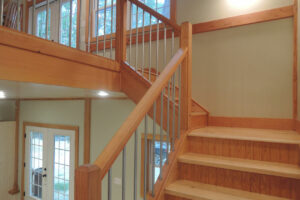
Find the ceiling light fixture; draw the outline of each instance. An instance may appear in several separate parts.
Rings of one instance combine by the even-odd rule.
[[[4,91],[0,91],[0,99],[2,99],[6,98],[5,92]]]
[[[227,0],[227,1],[229,5],[238,9],[246,9],[252,6],[256,3],[257,3],[258,0]]]
[[[107,92],[103,91],[99,91],[98,94],[99,96],[104,97],[108,96],[109,94]]]

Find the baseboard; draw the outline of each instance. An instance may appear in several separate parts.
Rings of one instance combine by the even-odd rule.
[[[287,130],[294,130],[295,128],[295,124],[293,119],[283,119],[263,118],[248,118],[228,117],[221,117],[209,116],[209,123],[208,121],[209,126],[219,126],[230,127],[251,128],[266,129]],[[300,122],[299,120],[296,126],[300,132]]]

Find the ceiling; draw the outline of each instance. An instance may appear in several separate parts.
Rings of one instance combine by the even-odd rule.
[[[92,90],[76,88],[58,86],[50,85],[37,84],[33,83],[17,82],[12,81],[0,80],[0,91],[4,91],[6,96],[6,98],[11,99],[20,98],[24,99],[29,98],[77,98],[96,97],[100,97],[97,95],[99,91],[97,90]],[[105,91],[109,93],[109,96],[105,97],[125,97],[127,96],[123,93]]]

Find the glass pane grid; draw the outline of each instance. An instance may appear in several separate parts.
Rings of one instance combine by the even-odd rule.
[[[69,196],[70,174],[70,137],[68,136],[55,136],[54,139],[55,144],[54,155],[54,200],[69,200]]]
[[[30,196],[32,196],[39,199],[42,199],[42,183],[43,163],[43,135],[40,133],[32,132],[30,135],[30,163],[30,180],[29,178],[30,184]]]

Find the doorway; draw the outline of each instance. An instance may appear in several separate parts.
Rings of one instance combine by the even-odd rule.
[[[24,127],[26,131],[25,138],[25,152],[24,175],[24,200],[74,200],[74,177],[77,159],[77,142],[78,132],[75,130],[69,130],[42,126],[44,127],[29,125]]]

